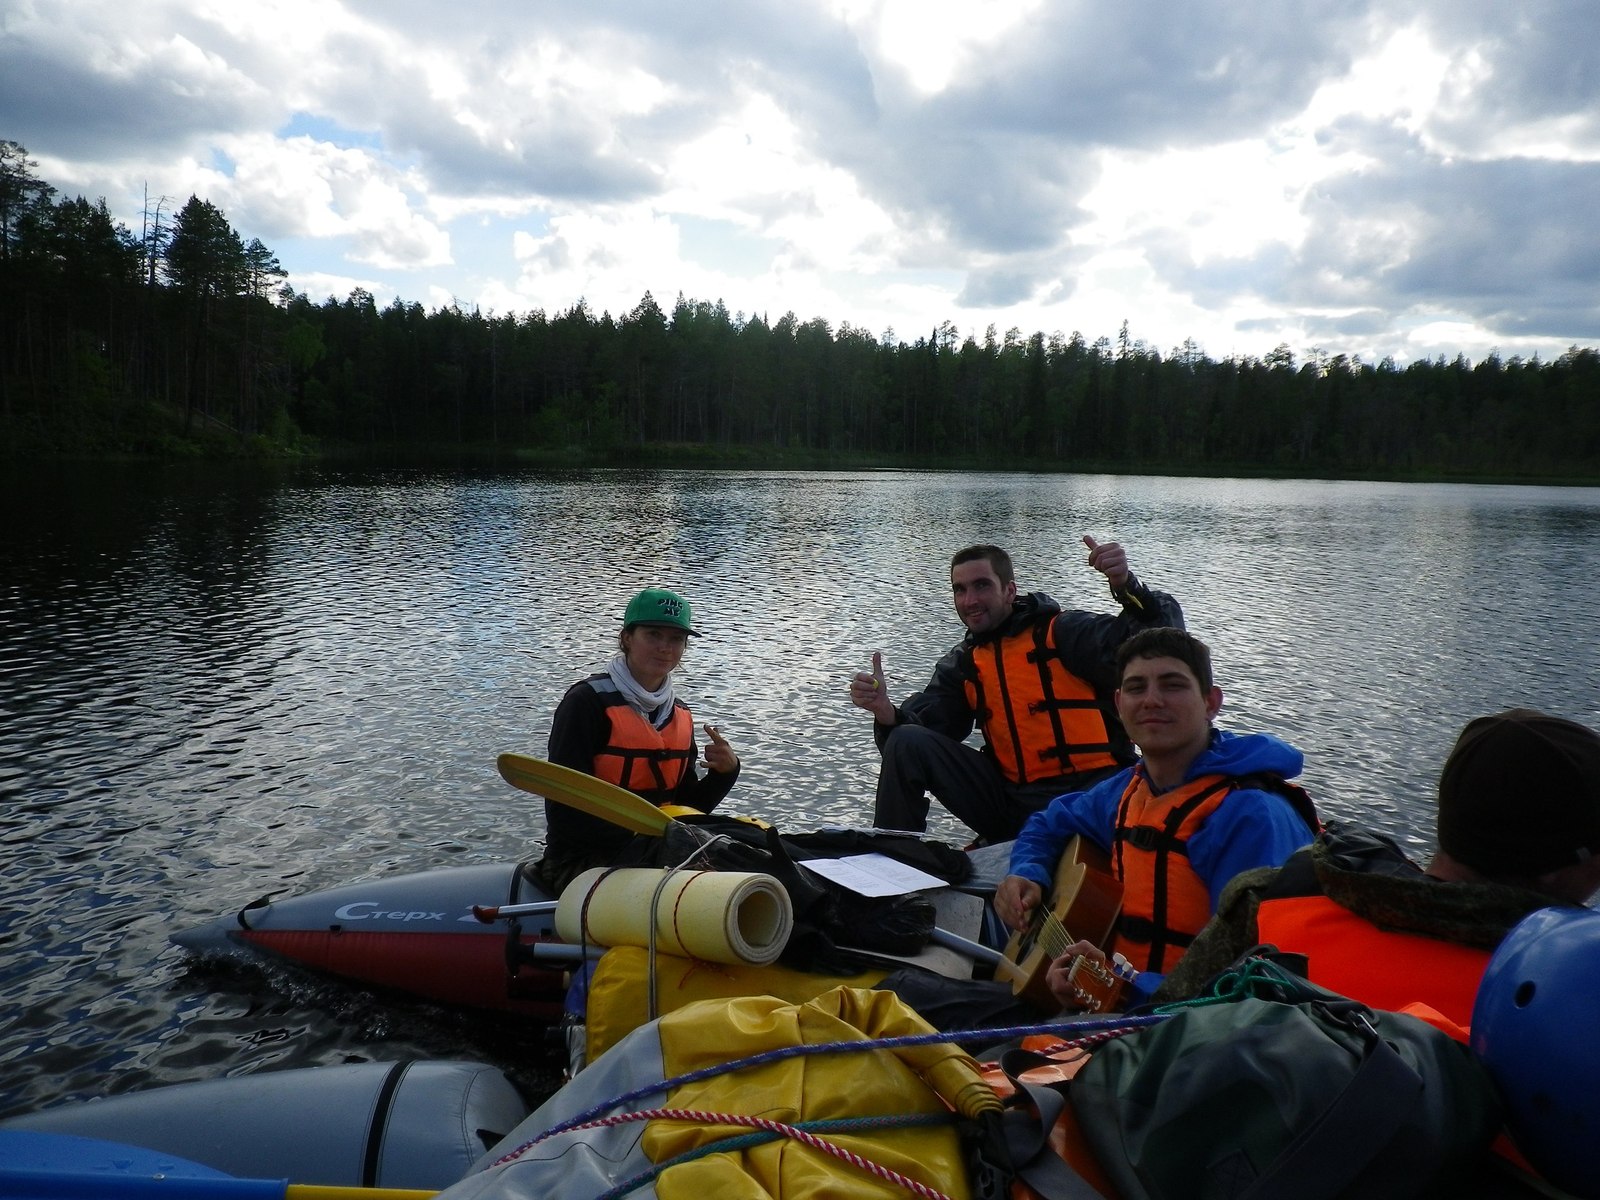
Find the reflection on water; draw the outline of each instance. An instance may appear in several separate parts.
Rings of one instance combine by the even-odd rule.
[[[582,472],[510,475],[301,471],[242,479],[98,468],[59,470],[1,484],[15,521],[0,537],[0,831],[7,863],[0,909],[1,1114],[67,1098],[263,1068],[415,1054],[530,1062],[541,1044],[527,1031],[283,974],[249,985],[193,973],[166,935],[272,892],[301,891],[390,873],[531,855],[542,833],[538,801],[504,785],[492,765],[502,749],[541,753],[556,699],[610,653],[625,598],[652,583],[685,591],[701,628],[678,678],[699,719],[721,724],[747,764],[730,806],[796,827],[865,819],[877,768],[866,719],[845,697],[845,680],[881,648],[896,697],[920,684],[960,632],[948,598],[948,554],[975,540],[1011,547],[1023,587],[1048,590],[1070,605],[1110,609],[1104,587],[1085,564],[1082,534],[1122,540],[1140,574],[1182,600],[1192,628],[1213,645],[1229,728],[1278,731],[1308,752],[1307,782],[1330,815],[1360,818],[1426,852],[1432,783],[1455,731],[1471,716],[1522,703],[1600,725],[1600,652],[1590,598],[1600,542],[1600,491],[1319,482],[864,473]],[[934,832],[965,840],[947,819]]]

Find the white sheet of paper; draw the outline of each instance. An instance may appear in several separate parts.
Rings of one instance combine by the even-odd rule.
[[[947,886],[946,881],[882,854],[871,853],[834,859],[808,859],[803,862],[804,867],[860,895],[871,897],[896,895]]]

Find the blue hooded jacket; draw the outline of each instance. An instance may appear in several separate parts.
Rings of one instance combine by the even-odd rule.
[[[1208,889],[1213,914],[1225,886],[1241,871],[1264,866],[1278,867],[1296,850],[1310,843],[1316,834],[1288,799],[1275,792],[1252,787],[1233,790],[1188,842],[1188,861]],[[1050,889],[1061,853],[1072,836],[1080,834],[1109,854],[1119,803],[1135,768],[1128,768],[1084,791],[1062,795],[1027,820],[1014,845],[1008,871]],[[1213,729],[1210,745],[1190,765],[1184,781],[1213,773],[1235,778],[1263,774],[1289,779],[1301,774],[1303,753],[1280,739],[1268,734],[1235,734]]]

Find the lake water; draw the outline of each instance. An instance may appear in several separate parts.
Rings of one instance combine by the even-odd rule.
[[[261,897],[439,866],[533,857],[543,829],[538,801],[503,784],[493,762],[504,749],[543,754],[550,715],[564,688],[608,657],[627,596],[653,583],[684,591],[701,630],[678,675],[680,693],[742,752],[746,770],[728,806],[796,829],[867,819],[877,767],[867,717],[847,703],[846,680],[881,648],[895,697],[917,687],[961,632],[948,597],[948,554],[976,540],[1010,547],[1024,588],[1046,589],[1070,606],[1111,610],[1101,579],[1086,567],[1082,534],[1122,541],[1141,576],[1182,600],[1191,628],[1211,644],[1226,700],[1220,725],[1279,732],[1308,753],[1307,783],[1328,815],[1360,819],[1427,853],[1432,785],[1455,732],[1471,716],[1525,704],[1600,726],[1600,638],[1593,591],[1600,558],[1600,489],[895,472],[384,472],[95,466],[10,470],[0,487],[9,517],[0,535],[0,1114],[163,1083],[366,1058],[471,1056],[526,1071],[542,1045],[534,1033],[503,1021],[396,1001],[287,971],[233,977],[194,968],[167,936]],[[932,831],[960,843],[965,832],[946,819]]]

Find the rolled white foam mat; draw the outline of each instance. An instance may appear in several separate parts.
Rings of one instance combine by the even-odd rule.
[[[649,946],[653,896],[656,947],[664,953],[722,963],[764,965],[774,961],[784,948],[794,922],[790,896],[776,879],[766,874],[716,871],[672,871],[649,868],[593,868],[578,875],[561,895],[554,919],[558,936],[571,943],[585,941],[605,946]]]

